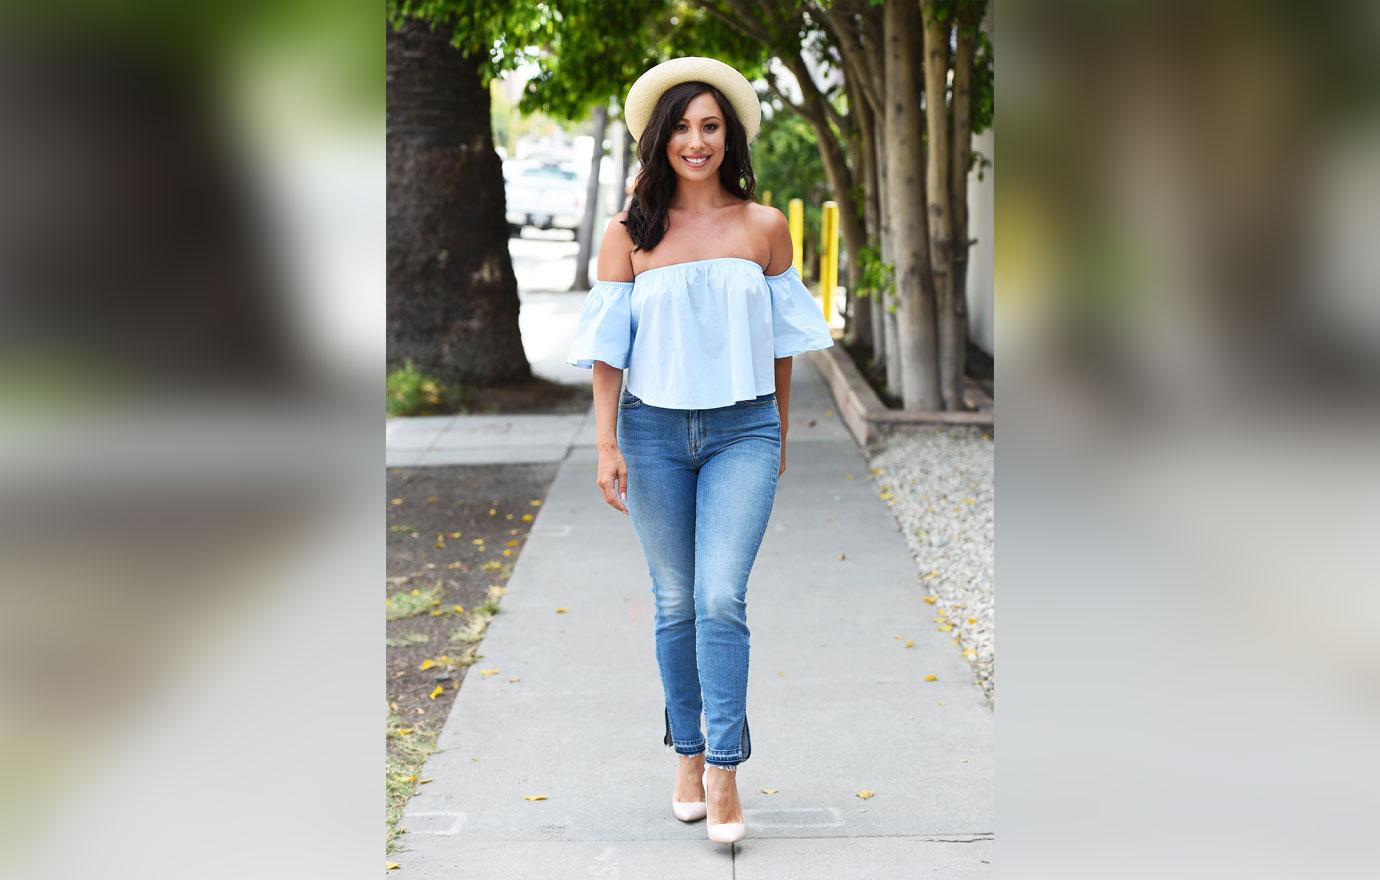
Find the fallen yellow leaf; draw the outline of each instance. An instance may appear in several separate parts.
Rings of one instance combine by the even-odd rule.
[[[516,683],[521,681],[520,677],[515,676],[508,679],[509,683]]]
[[[434,609],[430,612],[430,616],[436,617],[441,616],[446,612],[442,609],[436,608],[438,609]]]
[[[418,784],[429,784],[434,780],[431,778],[423,778],[418,780]]]
[[[505,557],[510,557],[513,555],[513,551],[510,549],[504,549],[501,554]]]
[[[540,507],[543,502],[539,499],[534,499],[529,501],[529,504],[534,507]]]
[[[499,668],[491,668],[489,669],[484,669],[480,670],[481,674],[485,676],[490,676],[496,674],[502,670]]]
[[[977,624],[978,620],[975,618],[967,618],[965,623],[972,624]]]
[[[856,792],[856,796],[863,799],[868,799],[874,796],[875,792],[871,790],[863,789]]]
[[[401,867],[400,863],[394,862],[386,862],[386,870],[395,870]]]
[[[390,502],[392,505],[397,506],[403,504],[403,498],[393,498]]]
[[[455,531],[450,533],[450,539],[456,539],[462,537],[462,532]]]
[[[555,609],[556,613],[561,614],[568,613],[570,608],[563,606]]]
[[[436,661],[431,658],[426,658],[419,666],[419,670],[424,671],[437,665]]]
[[[926,595],[922,597],[923,601],[927,603],[933,605],[937,602],[937,598],[932,595]]]
[[[533,521],[534,517],[532,514],[522,514],[521,520],[525,522],[529,522]]]
[[[464,614],[465,610],[463,606],[458,604],[451,607],[455,614]]]
[[[778,793],[778,789],[772,788],[761,788],[760,791],[764,794],[770,795]]]
[[[496,516],[497,512],[495,508],[491,508],[488,513],[492,518],[492,516]]]
[[[891,500],[893,497],[892,493],[888,492],[883,492],[879,495],[882,500]]]
[[[928,682],[937,681],[937,675],[933,674],[927,674],[923,679]]]
[[[477,538],[472,540],[473,545],[481,546],[484,545],[485,542],[483,538]]]
[[[950,631],[954,628],[953,624],[945,624],[938,628],[941,631],[946,632]]]
[[[907,648],[914,648],[915,644],[914,640],[906,640],[904,647]]]
[[[962,655],[967,658],[974,658],[976,654],[975,648],[970,647],[963,650]]]
[[[408,735],[413,733],[413,728],[408,728],[405,727],[401,728],[397,728],[394,732],[398,735]]]
[[[519,546],[520,542],[519,540],[514,539],[506,542],[504,546],[512,547]]]
[[[443,694],[444,690],[442,686],[438,685],[430,694],[430,699],[434,700],[438,697]]]
[[[536,794],[532,795],[527,795],[523,797],[530,801],[547,800],[548,796],[544,794]]]
[[[514,515],[510,513],[505,515],[505,520],[512,520],[514,517]]]
[[[874,476],[879,475],[883,473],[882,469],[878,467],[874,467],[869,469],[869,473]]]

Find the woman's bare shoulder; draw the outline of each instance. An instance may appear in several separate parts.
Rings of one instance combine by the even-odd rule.
[[[598,257],[597,271],[598,279],[604,281],[631,281],[635,277],[631,257],[635,246],[624,223],[627,219],[627,211],[622,211],[610,218],[603,236]]]
[[[758,203],[753,203],[750,208],[750,215],[754,236],[760,244],[759,252],[769,256],[766,274],[781,274],[792,262],[792,247],[787,218],[779,209]]]

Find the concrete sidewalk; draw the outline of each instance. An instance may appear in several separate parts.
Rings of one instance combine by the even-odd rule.
[[[595,485],[592,410],[579,425],[480,649],[481,660],[468,672],[423,778],[432,779],[409,804],[395,876],[476,880],[578,876],[763,880],[990,877],[993,842],[993,718],[956,647],[936,627],[912,558],[892,516],[868,479],[866,460],[839,421],[820,376],[799,357],[792,392],[788,462],[747,593],[751,654],[748,708],[754,751],[738,772],[748,836],[731,847],[707,841],[704,821],[683,825],[669,811],[675,759],[663,744],[663,699],[654,653],[651,584],[631,521],[604,503]]]

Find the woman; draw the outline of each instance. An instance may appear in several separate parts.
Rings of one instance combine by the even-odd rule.
[[[597,281],[589,293],[567,362],[592,369],[599,456],[596,480],[608,504],[630,516],[648,564],[655,604],[655,645],[665,699],[665,744],[680,756],[672,800],[674,814],[685,822],[707,817],[708,837],[721,843],[739,840],[746,834],[734,771],[752,752],[746,710],[749,646],[745,599],[748,578],[767,524],[779,476],[784,472],[792,355],[833,345],[827,324],[795,270],[789,226],[780,211],[756,203],[748,147],[760,127],[760,105],[750,84],[735,69],[713,59],[690,57],[666,61],[643,74],[630,90],[624,112],[642,166],[628,210],[611,219],[600,246]]]

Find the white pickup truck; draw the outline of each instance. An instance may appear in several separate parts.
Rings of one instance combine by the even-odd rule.
[[[505,165],[506,217],[512,236],[519,236],[524,225],[543,229],[566,228],[576,235],[584,216],[585,194],[585,181],[570,165],[549,163],[541,164],[523,164],[513,163]]]

